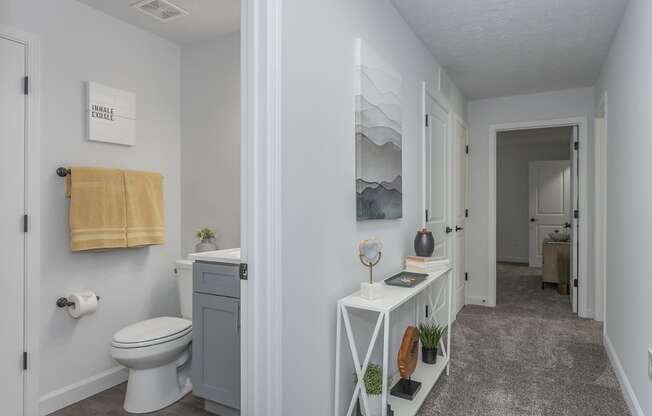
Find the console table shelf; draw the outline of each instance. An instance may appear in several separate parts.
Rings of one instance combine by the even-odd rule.
[[[419,357],[418,364],[412,378],[422,383],[421,388],[412,401],[392,396],[388,392],[390,383],[384,382],[382,390],[382,416],[386,416],[388,403],[396,416],[412,416],[416,414],[434,385],[444,371],[449,372],[452,301],[452,268],[443,268],[431,272],[425,281],[412,288],[391,287],[381,282],[380,298],[376,300],[364,300],[358,292],[339,300],[337,306],[336,362],[335,385],[335,416],[340,416],[340,387],[342,328],[344,328],[358,381],[355,387],[346,415],[352,416],[357,402],[360,398],[360,406],[368,409],[368,397],[364,388],[363,379],[381,329],[383,329],[382,366],[385,380],[390,379],[392,386],[397,380],[397,375],[388,378],[390,322],[392,312],[410,300],[415,300],[415,327],[421,322],[421,306],[428,305],[429,317],[438,324],[447,326],[446,339],[440,341],[439,347],[443,355],[438,357],[436,364],[424,364]],[[360,359],[349,317],[349,309],[368,310],[379,314],[364,359]],[[437,315],[445,308],[447,309],[446,322],[439,322]],[[435,287],[435,282],[441,282],[446,280],[445,284]],[[418,271],[409,268],[408,271]]]

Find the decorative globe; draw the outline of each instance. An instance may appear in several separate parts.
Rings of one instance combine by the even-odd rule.
[[[368,239],[360,242],[358,247],[359,253],[362,257],[364,257],[367,261],[372,262],[379,256],[383,248],[382,244],[379,240],[375,239]]]

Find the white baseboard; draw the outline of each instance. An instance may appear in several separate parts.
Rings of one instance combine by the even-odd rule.
[[[529,264],[529,259],[526,257],[521,257],[503,256],[499,256],[501,257],[497,257],[497,262],[520,263],[523,264]]]
[[[606,351],[620,384],[626,402],[633,416],[645,416],[631,385],[622,366],[614,348],[610,340],[606,334],[604,337],[604,343]]]
[[[39,412],[41,416],[46,415],[101,392],[126,381],[128,376],[128,370],[122,366],[118,366],[62,388],[49,393],[41,397],[39,401]]]
[[[487,298],[478,296],[467,296],[466,299],[466,304],[478,305],[483,306],[490,306]]]

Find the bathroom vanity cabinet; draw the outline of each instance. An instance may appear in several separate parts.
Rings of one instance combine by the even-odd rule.
[[[222,415],[238,415],[240,406],[240,281],[238,264],[195,261],[193,268],[193,321],[192,372],[193,394],[207,400],[206,408]]]

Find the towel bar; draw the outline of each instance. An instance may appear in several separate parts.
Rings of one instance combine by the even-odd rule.
[[[69,173],[70,175],[70,169],[64,168],[65,167],[60,167],[56,169],[56,174],[60,177],[66,177]]]

